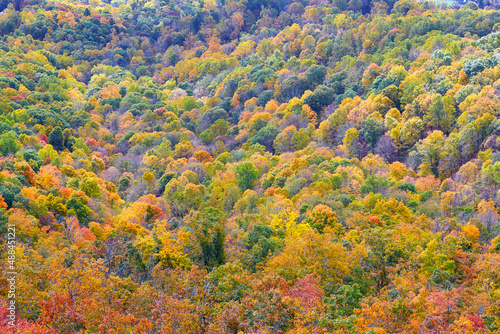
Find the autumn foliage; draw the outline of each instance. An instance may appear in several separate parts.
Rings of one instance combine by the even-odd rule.
[[[461,5],[423,1],[267,1],[178,1],[94,0],[79,2],[60,0],[0,1],[0,255],[6,264],[8,225],[16,225],[17,317],[16,333],[419,333],[500,333],[500,14],[493,0]],[[14,333],[6,321],[8,288],[5,272],[0,277],[0,333]]]

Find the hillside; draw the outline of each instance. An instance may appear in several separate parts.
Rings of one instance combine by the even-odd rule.
[[[0,0],[0,243],[4,268],[0,281],[0,332],[5,333],[377,333],[498,333],[500,329],[500,13],[491,1],[454,5],[409,1],[325,0],[259,0],[153,1],[115,0],[104,2]],[[16,324],[9,323],[10,305],[15,304]]]

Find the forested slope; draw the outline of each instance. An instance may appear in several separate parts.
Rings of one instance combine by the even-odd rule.
[[[488,2],[438,9],[433,2],[306,1],[186,0],[144,2],[91,0],[90,4],[67,1],[0,1],[0,160],[0,230],[3,264],[8,264],[7,226],[16,225],[17,327],[20,333],[496,333],[500,330],[500,104],[500,13]],[[5,274],[0,278],[0,296],[6,302],[10,285]],[[3,306],[0,332],[11,332]]]

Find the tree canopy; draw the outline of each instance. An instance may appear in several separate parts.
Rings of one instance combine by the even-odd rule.
[[[500,15],[498,2],[487,0],[464,3],[403,0],[379,1],[258,0],[236,1],[36,0],[0,1],[0,255],[7,266],[15,258],[16,286],[16,329],[9,326],[9,271],[0,273],[0,333],[431,333],[471,334],[500,332],[500,93]],[[15,226],[15,245],[9,236]]]

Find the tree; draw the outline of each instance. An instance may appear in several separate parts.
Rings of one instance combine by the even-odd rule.
[[[274,91],[272,90],[265,90],[267,91],[263,91],[261,94],[260,93],[256,102],[256,105],[260,106],[264,106],[272,99],[274,95]]]
[[[323,82],[326,75],[327,71],[326,67],[321,65],[312,65],[309,69],[306,74],[306,79],[310,82],[312,87],[314,87]]]
[[[481,174],[484,180],[489,183],[493,183],[498,186],[499,184],[500,186],[500,162],[496,162],[493,164],[491,164],[485,167],[481,172]]]
[[[310,136],[307,130],[303,128],[298,131],[295,131],[292,136],[291,141],[292,144],[295,150],[301,150],[306,147],[310,140]]]
[[[307,220],[310,225],[321,233],[327,228],[330,230],[328,231],[333,233],[338,234],[341,232],[342,226],[338,221],[336,214],[331,208],[327,206],[322,204],[317,204],[311,211],[307,213]]]
[[[195,218],[191,223],[194,235],[201,249],[201,259],[203,264],[208,268],[210,268],[224,264],[226,258],[224,245],[226,233],[224,224],[225,220],[224,212],[212,207],[208,207],[196,215]]]
[[[417,144],[417,149],[418,153],[422,155],[422,164],[420,167],[424,173],[428,174],[432,172],[435,176],[438,176],[438,164],[441,156],[445,141],[444,134],[440,131],[433,131],[430,135],[423,140]]]
[[[148,190],[151,191],[155,178],[154,174],[148,171],[142,175],[142,179],[146,182],[148,186]]]
[[[56,126],[51,132],[49,136],[49,144],[52,145],[55,150],[60,151],[64,150],[65,146],[64,145],[64,140],[63,133],[60,127]]]
[[[361,124],[362,128],[359,133],[370,145],[371,151],[373,152],[376,144],[384,132],[384,127],[383,123],[379,118],[375,117],[371,117],[367,119],[362,121]]]
[[[434,128],[443,130],[446,134],[450,131],[454,121],[454,115],[455,109],[453,105],[453,98],[448,95],[442,98],[441,95],[436,95],[433,99],[428,111],[424,116],[423,119],[428,125]]]
[[[23,156],[23,157],[27,163],[28,162],[35,172],[39,172],[38,171],[43,162],[41,158],[40,158],[35,150],[31,149],[25,149],[27,150],[23,150],[20,152]]]
[[[68,212],[73,214],[77,217],[80,222],[84,222],[87,221],[87,217],[92,213],[92,210],[85,204],[87,204],[87,200],[81,197],[75,196],[73,196],[67,201],[66,206],[69,210]]]
[[[281,154],[290,151],[292,147],[291,143],[291,139],[293,135],[296,131],[296,127],[292,125],[284,129],[281,133],[277,135],[274,141],[273,145],[275,152],[275,154]]]
[[[22,148],[21,144],[20,144],[14,131],[10,131],[0,135],[0,151],[3,156],[5,156],[9,154],[10,153],[15,153]]]
[[[358,284],[350,285],[339,285],[331,295],[325,298],[325,305],[328,311],[325,317],[328,324],[331,322],[331,327],[341,324],[343,322],[348,323],[350,322],[344,320],[352,315],[356,309],[359,309],[361,305],[360,301],[363,295]],[[355,330],[355,326],[353,326]]]
[[[84,178],[81,186],[81,190],[84,191],[87,196],[92,197],[102,197],[101,192],[97,178],[89,176]]]
[[[374,153],[382,157],[388,162],[392,162],[395,157],[395,149],[393,139],[389,136],[384,136],[379,139],[379,140],[374,150]]]
[[[400,144],[401,149],[407,149],[413,146],[420,138],[422,132],[424,128],[424,124],[420,118],[416,117],[412,117],[404,123],[405,124],[400,123],[397,128],[396,128],[391,131],[391,135],[394,140],[395,136],[399,145]]]
[[[304,99],[304,103],[310,106],[312,110],[318,113],[322,110],[322,108],[329,105],[334,102],[335,94],[333,89],[320,84],[314,91],[313,94],[311,94]]]
[[[53,160],[59,156],[57,152],[57,150],[56,152],[51,144],[48,144],[43,148],[38,151],[38,155],[40,159],[44,160],[48,158],[50,158],[50,160]]]
[[[189,111],[195,108],[197,108],[199,107],[196,101],[193,97],[185,97],[183,101],[183,107],[184,109]]]
[[[295,97],[300,97],[306,90],[310,88],[310,85],[308,80],[300,78],[296,76],[293,76],[286,79],[283,83],[280,92],[279,96],[281,101],[285,102]]]
[[[16,180],[11,180],[14,182],[4,182],[0,183],[0,194],[3,198],[3,203],[7,204],[8,207],[12,207],[12,205],[22,197],[21,192],[21,184]]]
[[[491,66],[488,59],[475,59],[473,60],[467,61],[464,65],[463,69],[469,78],[470,77],[474,76],[482,72],[487,68]]]
[[[244,162],[235,167],[235,174],[237,178],[237,183],[241,191],[245,193],[245,190],[253,188],[257,179],[258,179],[259,173],[252,162]]]
[[[290,237],[286,240],[286,245],[282,253],[268,261],[267,267],[277,271],[286,280],[292,282],[305,276],[306,274],[314,272],[320,276],[323,282],[327,282],[336,283],[341,282],[343,276],[348,273],[348,262],[346,261],[346,250],[342,245],[336,242],[332,241],[332,236],[329,232],[321,234],[311,230],[300,236]]]
[[[262,145],[266,147],[266,150],[272,152],[273,146],[273,142],[278,134],[276,129],[272,126],[268,125],[260,129],[252,138],[252,143],[257,143]]]

